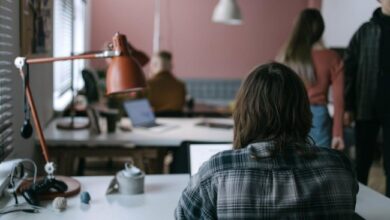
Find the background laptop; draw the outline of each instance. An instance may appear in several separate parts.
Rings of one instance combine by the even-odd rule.
[[[151,131],[153,131],[160,132],[172,129],[177,127],[177,125],[168,124],[160,124],[156,123],[156,118],[154,113],[148,100],[146,99],[138,99],[136,100],[129,100],[124,102],[124,108],[127,113],[128,116],[131,121],[133,127],[138,128],[146,128]]]
[[[230,150],[232,149],[232,145],[231,143],[229,144],[190,144],[188,148],[189,154],[190,164],[189,162],[190,170],[190,174],[191,176],[197,173],[202,164],[208,160],[214,155],[219,152],[226,150]]]
[[[124,102],[124,108],[126,112],[132,123],[133,128],[134,127],[143,127],[147,128],[159,126],[162,124],[157,124],[156,121],[154,113],[148,100],[146,99],[138,99],[136,100],[129,100]]]

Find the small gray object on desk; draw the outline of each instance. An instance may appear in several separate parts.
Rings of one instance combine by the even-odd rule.
[[[138,168],[133,165],[133,163],[126,163],[125,165],[125,169],[122,170],[117,172],[116,176],[114,178],[110,183],[108,188],[106,192],[106,194],[110,194],[114,192],[119,191],[120,194],[131,195],[140,194],[144,193],[144,185],[145,173],[143,172]]]
[[[144,193],[144,179],[145,175],[146,174],[142,173],[140,175],[132,177],[129,178],[124,176],[121,172],[118,172],[116,176],[116,177],[118,184],[119,193],[124,194],[132,195],[136,194],[140,194]]]

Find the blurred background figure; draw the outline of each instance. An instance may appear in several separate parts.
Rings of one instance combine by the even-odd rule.
[[[362,25],[354,35],[351,40],[345,55],[346,79],[345,89],[346,111],[344,119],[346,125],[350,125],[354,119],[355,120],[357,177],[360,182],[367,184],[369,171],[373,161],[377,143],[376,144],[379,128],[383,128],[383,150],[384,166],[386,178],[386,195],[390,198],[390,85],[390,64],[389,60],[390,54],[390,0],[379,0],[381,7],[375,10],[371,20]]]
[[[343,111],[344,107],[343,92],[344,75],[343,62],[341,58],[335,51],[325,48],[322,42],[322,37],[325,27],[321,13],[315,9],[305,9],[300,14],[295,24],[292,32],[287,43],[278,57],[277,60],[289,66],[296,71],[305,84],[308,94],[311,106],[311,111],[313,115],[313,125],[310,134],[317,146],[326,147],[330,147],[340,150],[344,149],[343,132]],[[331,85],[333,89],[334,110],[333,125],[327,108],[328,100],[328,92]]]
[[[185,84],[174,76],[172,72],[172,56],[170,52],[166,51],[160,51],[152,57],[151,66],[151,78],[147,81],[148,89],[148,98],[154,111],[158,114],[181,114],[185,105],[186,93],[186,89]]]

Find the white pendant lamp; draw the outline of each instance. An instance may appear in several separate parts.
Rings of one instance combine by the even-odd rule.
[[[225,24],[230,25],[240,25],[242,22],[242,18],[240,10],[236,0],[219,0],[219,2],[215,8],[213,13],[212,20],[213,22]]]

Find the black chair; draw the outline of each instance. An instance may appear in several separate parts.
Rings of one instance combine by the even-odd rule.
[[[190,168],[189,164],[190,160],[189,155],[189,146],[192,144],[230,144],[233,142],[211,142],[191,141],[183,141],[180,146],[180,147],[176,148],[172,148],[173,154],[173,160],[171,164],[170,165],[170,173],[175,174],[189,174],[190,172]]]

